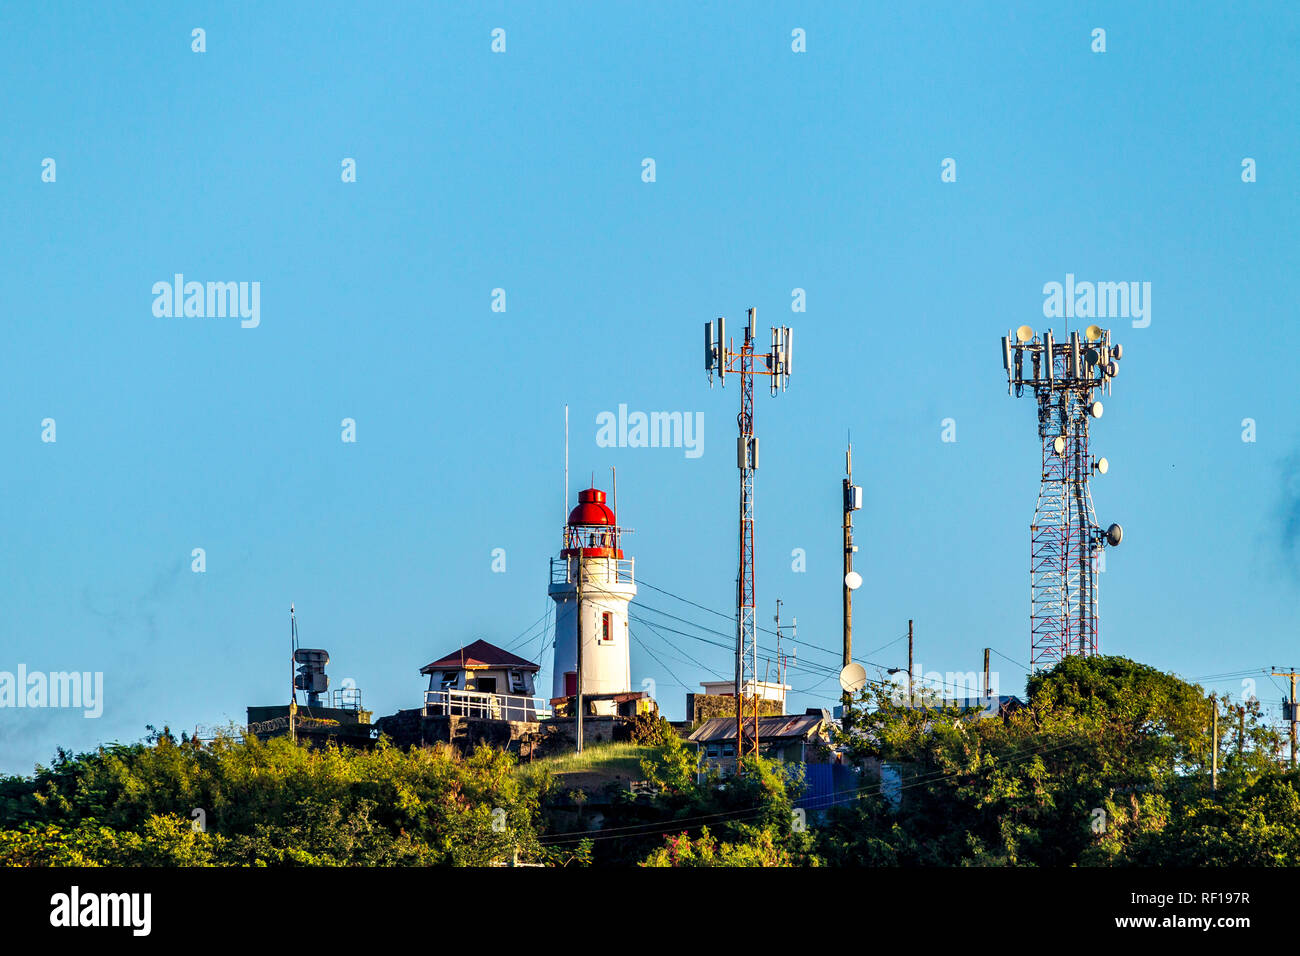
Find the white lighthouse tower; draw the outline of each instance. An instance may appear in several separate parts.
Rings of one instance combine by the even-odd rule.
[[[625,558],[620,546],[622,530],[617,525],[615,513],[606,505],[606,493],[593,487],[579,492],[579,504],[570,512],[564,531],[564,544],[559,556],[551,559],[551,581],[548,592],[556,603],[555,638],[553,664],[553,694],[555,698],[573,696],[577,693],[577,642],[582,641],[582,689],[584,696],[630,692],[628,607],[636,592],[632,559]]]

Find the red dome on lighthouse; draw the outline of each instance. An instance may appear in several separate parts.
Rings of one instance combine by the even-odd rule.
[[[612,510],[605,504],[606,496],[604,492],[594,488],[579,491],[579,504],[570,512],[567,523],[571,526],[580,525],[606,525],[612,527],[616,525],[616,519]]]

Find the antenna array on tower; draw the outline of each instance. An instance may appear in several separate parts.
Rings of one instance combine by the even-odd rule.
[[[1092,324],[1083,333],[1071,332],[1067,341],[1056,342],[1050,329],[1040,337],[1026,324],[1001,339],[1002,364],[1007,373],[1009,393],[1020,398],[1029,387],[1037,400],[1042,462],[1040,490],[1031,532],[1031,670],[1049,666],[1071,654],[1095,655],[1099,649],[1098,598],[1097,579],[1105,545],[1119,545],[1123,529],[1116,523],[1103,531],[1096,523],[1089,482],[1091,473],[1105,474],[1110,466],[1106,458],[1090,459],[1089,421],[1102,416],[1102,403],[1093,399],[1094,391],[1109,394],[1118,371],[1123,347],[1111,342],[1110,331]]]

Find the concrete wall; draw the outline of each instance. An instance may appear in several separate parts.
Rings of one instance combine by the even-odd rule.
[[[541,738],[539,723],[529,722],[488,720],[455,716],[424,716],[422,709],[408,709],[379,719],[376,724],[379,730],[397,746],[405,748],[442,743],[450,744],[467,753],[482,743],[526,755]]]

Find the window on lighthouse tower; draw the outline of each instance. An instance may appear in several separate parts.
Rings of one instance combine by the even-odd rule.
[[[612,612],[605,611],[602,616],[601,643],[613,643],[613,616]]]

